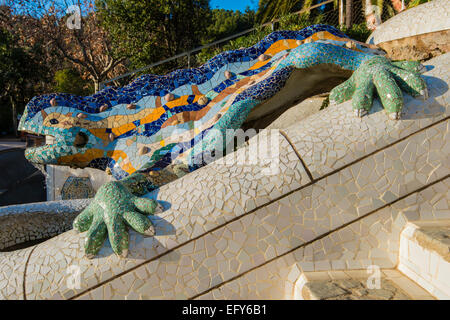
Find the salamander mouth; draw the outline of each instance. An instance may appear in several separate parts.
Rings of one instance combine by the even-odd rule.
[[[88,135],[80,131],[80,133],[79,131],[75,137],[74,142],[74,146],[77,148],[83,148],[85,147],[89,140],[89,139]]]
[[[26,147],[25,154],[26,159],[35,164],[57,164],[60,157],[69,156],[80,152],[84,148],[85,148],[89,140],[88,135],[82,132],[78,132],[75,137],[68,141],[61,137],[55,137],[51,135],[41,136],[46,138],[40,140],[46,142],[35,144],[34,146]]]

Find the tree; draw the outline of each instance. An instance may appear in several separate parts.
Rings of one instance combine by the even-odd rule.
[[[345,16],[346,16],[345,20],[346,26],[347,28],[351,28],[352,24],[352,20],[353,0],[347,0],[345,1],[346,5],[346,11]]]
[[[17,46],[17,43],[13,36],[5,29],[0,29],[0,98],[6,100],[10,105],[12,109],[12,124],[15,135],[17,135],[17,115],[19,106],[24,107],[24,101],[34,94],[33,83],[36,82],[41,70],[39,62],[34,59],[35,54],[31,51],[38,50],[35,48],[28,50]]]
[[[285,15],[294,11],[300,10],[303,7],[309,7],[314,0],[306,0],[302,1],[294,0],[259,0],[258,9],[256,13],[256,20],[260,23],[265,23]],[[305,2],[306,6],[303,6]]]
[[[146,1],[134,0],[98,0],[96,3],[102,26],[109,32],[116,48],[123,51],[130,60],[132,67],[141,67],[175,55],[198,46],[205,35],[210,19],[209,0],[150,0]]]
[[[55,73],[54,79],[55,83],[54,90],[56,92],[69,93],[82,96],[89,94],[92,89],[87,86],[86,82],[81,76],[78,71],[70,68],[59,70]]]
[[[253,27],[255,22],[255,12],[248,7],[247,7],[244,13],[237,11],[221,9],[215,9],[211,11],[211,23],[207,29],[207,35],[203,42],[206,43],[212,42],[232,35],[243,31],[249,29]]]
[[[100,26],[94,4],[94,0],[5,0],[14,18],[13,21],[27,21],[19,25],[23,26],[23,30],[16,30],[17,26],[13,25],[12,32],[16,32],[29,41],[41,41],[49,54],[65,62],[70,62],[81,73],[84,78],[89,78],[93,83],[96,92],[99,87],[99,83],[109,77],[115,75],[123,70],[124,57],[118,49],[113,52],[110,40],[107,33]]]

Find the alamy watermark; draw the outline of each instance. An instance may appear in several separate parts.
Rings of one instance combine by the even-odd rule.
[[[371,265],[367,267],[367,273],[370,274],[366,282],[366,287],[369,289],[381,289],[381,271],[379,266],[375,265]]]
[[[76,290],[81,289],[81,270],[79,266],[77,265],[71,265],[66,269],[66,273],[68,276],[66,282],[66,284],[67,288],[73,290],[78,289]]]
[[[77,30],[81,29],[81,11],[80,6],[74,5],[72,5],[67,8],[66,12],[69,16],[66,22],[66,25],[68,29],[73,30],[77,29]]]
[[[277,175],[280,171],[280,145],[282,138],[278,130],[272,129],[271,130],[263,129],[258,132],[254,129],[242,130],[244,129],[228,129],[224,130],[212,129],[206,132],[190,136],[191,142],[185,144],[183,148],[174,148],[171,152],[171,162],[176,162],[180,155],[185,152],[189,152],[189,164],[194,165],[202,166],[213,162],[217,165],[230,167],[237,166],[260,166],[262,175]],[[184,140],[190,140],[181,133],[172,132],[172,135],[180,137]],[[247,147],[234,153],[235,149],[246,146]]]

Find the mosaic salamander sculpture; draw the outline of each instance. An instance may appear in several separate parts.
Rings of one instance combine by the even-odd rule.
[[[390,119],[399,119],[403,103],[402,90],[414,96],[427,95],[426,85],[418,73],[421,64],[414,62],[393,62],[383,56],[374,48],[352,40],[334,27],[323,25],[314,25],[298,31],[281,31],[273,32],[253,47],[225,52],[213,58],[199,68],[175,71],[165,76],[143,75],[127,86],[121,88],[109,87],[91,96],[81,97],[68,94],[51,94],[35,97],[28,104],[19,125],[19,130],[54,137],[56,143],[27,149],[26,158],[33,163],[71,166],[80,168],[91,167],[109,171],[117,180],[102,185],[91,203],[75,220],[73,226],[80,232],[86,232],[85,254],[89,257],[95,256],[108,236],[114,253],[126,257],[128,250],[128,226],[145,235],[153,235],[154,229],[146,215],[156,214],[161,208],[158,202],[141,196],[202,166],[202,156],[224,146],[228,138],[218,139],[217,133],[225,135],[225,129],[239,129],[247,119],[262,117],[278,107],[267,102],[285,87],[295,73],[299,72],[301,81],[294,83],[294,95],[308,96],[317,81],[324,81],[340,72],[347,72],[346,80],[330,92],[330,103],[338,104],[351,98],[356,117],[361,117],[370,110],[376,91]]]

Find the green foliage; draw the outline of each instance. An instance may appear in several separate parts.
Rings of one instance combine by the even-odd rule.
[[[363,23],[357,24],[353,24],[351,28],[347,28],[343,26],[339,29],[343,32],[348,36],[353,39],[361,42],[365,42],[369,36],[370,36],[371,32],[367,27],[366,23],[364,21]]]
[[[16,46],[12,35],[4,29],[0,29],[0,84],[3,89],[0,94],[4,95],[10,93],[17,87],[24,84],[25,80],[29,73],[27,64],[31,58],[25,50]]]
[[[294,10],[298,10],[298,5],[304,2],[303,1],[293,0],[260,0],[258,8],[256,15],[256,20],[260,23],[264,23],[268,22],[285,15],[293,11]],[[310,0],[306,0],[307,3]]]
[[[210,21],[209,0],[149,0],[145,1],[137,0],[97,0],[96,5],[102,26],[107,30],[114,45],[129,58],[131,68],[138,68],[170,57],[199,45],[205,33]],[[166,64],[164,68],[172,68],[171,64]]]
[[[93,92],[92,83],[90,87],[87,82],[80,75],[78,71],[68,68],[70,69],[66,69],[58,70],[55,74],[54,79],[55,83],[54,90],[56,92],[65,93],[69,93],[77,95],[88,95]]]
[[[313,24],[317,24],[326,23],[326,16],[323,14],[312,15],[308,12],[300,14],[291,14],[284,16],[280,18],[279,25],[278,29],[283,30],[300,30],[304,28]]]
[[[1,106],[9,110],[0,110],[0,114],[2,114],[2,118],[0,131],[4,131],[8,132],[15,130],[16,114],[22,111],[26,103],[36,92],[36,83],[43,78],[42,74],[46,74],[38,59],[41,52],[38,46],[31,48],[23,48],[18,46],[12,34],[4,29],[0,29],[0,92]],[[3,117],[7,114],[12,117]]]
[[[411,8],[430,1],[432,0],[411,0],[408,5],[408,8]]]
[[[261,40],[266,36],[272,32],[270,28],[266,26],[266,28],[257,29],[249,34],[232,40],[222,46],[206,48],[196,55],[196,64],[199,65],[203,64],[215,56],[225,51],[234,50],[238,49],[242,47],[248,47],[252,46]]]
[[[219,9],[215,9],[211,11],[211,23],[207,29],[207,35],[203,41],[203,43],[209,43],[217,40],[222,39],[245,30],[249,29],[253,27],[255,22],[255,12],[251,10],[247,7],[245,14],[238,11]]]

